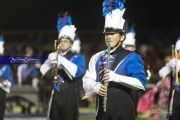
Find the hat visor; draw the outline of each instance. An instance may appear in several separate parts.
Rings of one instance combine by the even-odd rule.
[[[60,37],[59,40],[63,38],[73,41],[75,41],[68,36],[64,35]]]
[[[122,32],[125,33],[125,30],[121,29],[113,28],[105,28],[104,32],[102,33],[118,33]]]

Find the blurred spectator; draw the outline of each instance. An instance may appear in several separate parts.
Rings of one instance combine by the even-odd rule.
[[[32,85],[32,87],[38,87],[38,81],[39,83],[38,77],[38,73],[37,69],[34,64],[22,64],[18,66],[17,74],[18,80],[18,84],[19,86],[26,85]],[[22,108],[22,113],[27,113],[25,112],[31,113],[30,108],[31,110],[31,106],[34,104],[30,102],[27,100],[22,100],[22,98],[20,98],[20,100],[24,101],[19,103]],[[27,46],[25,52],[26,50],[26,55],[24,56],[33,56],[34,52],[32,47],[31,46]]]
[[[18,66],[17,77],[18,75],[18,85],[21,86],[22,84],[27,85],[32,85],[33,87],[37,87],[38,83],[38,78],[37,80],[38,72],[34,64],[22,64]],[[26,48],[26,55],[24,56],[33,56],[33,48],[29,46],[27,47]]]

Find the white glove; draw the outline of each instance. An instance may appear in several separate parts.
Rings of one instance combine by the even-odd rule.
[[[55,61],[57,54],[56,52],[52,52],[54,53],[50,53],[48,57],[49,60],[54,61]]]
[[[51,53],[50,53],[48,57],[49,61],[50,60],[52,61],[49,63],[53,64],[56,64],[61,65],[63,60],[67,58],[61,57],[63,56],[58,55],[58,63],[56,60],[57,53],[55,52]]]
[[[111,71],[109,74],[109,81],[120,82],[120,77],[118,76],[121,76],[115,73],[116,72]]]
[[[51,65],[56,64],[58,64],[57,60],[56,62],[56,57],[57,53],[55,51],[54,53],[50,53],[48,57],[49,60],[50,58],[50,63]]]
[[[170,60],[169,63],[170,66],[172,70],[175,70],[176,64],[176,59],[174,58]],[[179,72],[180,66],[180,60],[177,60],[177,68]]]

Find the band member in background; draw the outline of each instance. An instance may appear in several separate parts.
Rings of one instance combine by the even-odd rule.
[[[76,79],[76,84],[79,96],[78,95],[79,99],[78,97],[79,106],[82,107],[87,107],[88,103],[88,101],[84,100],[82,100],[82,98],[84,95],[84,90],[82,86],[82,76],[77,78]],[[76,53],[80,53],[81,51],[81,39],[79,37],[77,31],[76,33],[73,44],[71,48],[71,52]]]
[[[135,32],[133,27],[129,26],[127,30],[126,37],[127,38],[123,41],[123,45],[121,45],[125,48],[124,49],[135,52],[136,48],[136,41],[135,36]]]
[[[146,80],[146,76],[144,72],[144,64],[142,60],[141,56],[133,52],[126,50],[122,47],[122,42],[125,40],[126,36],[127,23],[122,17],[125,11],[124,6],[124,0],[114,0],[108,1],[110,0],[105,0],[103,3],[103,11],[105,18],[105,27],[104,31],[105,37],[105,42],[109,49],[110,48],[110,56],[111,57],[107,58],[108,51],[106,50],[99,52],[92,56],[89,63],[89,67],[85,74],[83,78],[83,87],[86,93],[85,94],[84,99],[92,95],[98,94],[97,101],[97,113],[96,120],[135,120],[135,114],[134,107],[131,96],[131,89],[138,90],[145,90]],[[104,97],[107,93],[106,111],[105,113],[103,107]],[[106,69],[107,63],[107,59],[109,59],[109,68]],[[109,83],[108,87],[104,86],[105,83]],[[110,42],[110,46],[108,44],[108,40]]]
[[[135,52],[136,48],[136,45],[135,32],[133,27],[129,26],[128,29],[127,28],[126,38],[123,42],[123,45],[121,46],[125,47],[123,48],[130,51]],[[137,111],[138,97],[138,92],[135,90],[131,90],[131,92],[133,100],[135,111],[135,115],[137,118]],[[129,23],[127,24],[129,25]]]
[[[0,63],[0,120],[3,120],[5,112],[6,104],[6,93],[9,93],[10,91],[10,89],[13,85],[14,84],[13,79],[12,73],[11,69],[9,65]],[[0,57],[3,57],[4,49],[4,43],[3,38],[0,32]]]
[[[76,35],[74,39],[73,46],[72,44],[71,51],[74,53],[80,53],[81,47],[81,41],[77,34]]]
[[[63,13],[60,13],[58,19],[58,24],[57,26],[59,34],[58,39],[59,52],[59,54],[57,54],[58,52],[53,52],[49,54],[48,58],[45,62],[41,67],[40,70],[43,75],[55,64],[59,65],[58,66],[58,78],[57,82],[53,82],[53,88],[51,96],[49,103],[50,105],[48,113],[47,118],[53,120],[78,120],[78,97],[75,86],[75,78],[79,77],[83,75],[84,75],[86,68],[85,59],[83,55],[82,54],[74,53],[71,52],[71,48],[73,44],[75,35],[75,32],[76,28],[72,24],[70,14],[69,16],[67,12]],[[58,58],[58,62],[57,60],[56,58]]]
[[[180,89],[179,85],[175,85],[175,81],[179,82],[179,77],[180,63],[180,37],[179,37],[176,43],[175,47],[175,51],[177,51],[177,58],[173,58],[170,60],[169,61],[163,68],[159,70],[159,74],[162,79],[163,79],[169,75],[170,75],[171,79],[171,80],[170,84],[171,83],[169,95],[168,109],[167,118],[169,120],[179,120],[180,116],[180,92],[179,88]],[[178,77],[177,81],[176,79],[176,75]],[[177,72],[176,74],[174,73]]]

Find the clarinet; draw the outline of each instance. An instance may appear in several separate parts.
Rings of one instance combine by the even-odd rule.
[[[106,93],[104,97],[104,103],[103,101],[104,105],[103,103],[104,111],[105,112],[106,112],[107,106],[107,98],[108,86],[108,82],[103,85],[107,88],[107,89]],[[110,47],[111,41],[109,37],[108,40],[108,50],[107,59],[107,63],[106,70],[109,69],[109,65],[110,53]]]

